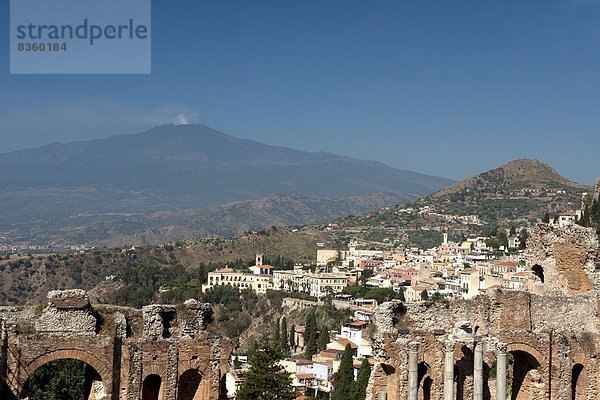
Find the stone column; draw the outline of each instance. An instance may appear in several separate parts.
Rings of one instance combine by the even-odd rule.
[[[445,353],[444,376],[444,400],[454,400],[454,341],[450,340],[445,340]]]
[[[175,400],[177,396],[178,380],[179,376],[178,371],[179,359],[179,349],[178,342],[174,340],[169,339],[167,354],[167,374],[166,379],[165,394],[166,400]]]
[[[129,365],[129,377],[127,391],[127,400],[138,400],[141,398],[142,386],[142,359],[143,353],[139,343],[131,343],[128,345]]]
[[[419,342],[410,342],[409,345],[408,369],[408,400],[417,400],[418,386],[418,354]]]
[[[483,344],[480,338],[475,338],[474,359],[474,364],[473,369],[474,373],[473,390],[474,388],[473,396],[473,400],[483,400]]]
[[[507,343],[497,343],[497,352],[496,359],[497,357],[496,374],[496,400],[506,400],[507,386],[507,359],[506,355],[507,349]]]

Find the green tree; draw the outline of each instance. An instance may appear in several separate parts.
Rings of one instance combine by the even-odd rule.
[[[420,294],[421,300],[426,301],[430,300],[429,299],[429,296],[427,290],[423,290]]]
[[[27,398],[31,400],[85,400],[86,387],[85,382],[86,368],[90,368],[82,361],[71,359],[64,359],[51,362],[44,365],[39,368],[29,377],[23,390],[22,398]]]
[[[526,248],[528,238],[530,237],[526,228],[522,228],[519,234],[520,244],[519,243],[519,248],[523,250],[524,249]]]
[[[276,346],[280,346],[281,338],[279,321],[278,319],[275,324],[274,341],[274,345]]]
[[[295,324],[292,324],[289,335],[289,342],[290,348],[292,352],[295,352],[296,345],[295,338]]]
[[[287,324],[287,320],[285,316],[282,319],[281,324],[280,343],[280,347],[281,351],[287,354],[290,350],[289,346],[288,337]]]
[[[431,297],[431,301],[436,302],[438,302],[444,300],[444,298],[442,294],[436,291],[436,293],[435,291]]]
[[[238,355],[235,355],[233,362],[233,365],[234,369],[240,369],[241,365]]]
[[[367,292],[364,296],[365,299],[375,299],[377,302],[379,304],[396,299],[404,301],[403,296],[403,292],[397,292],[390,288],[373,288]]]
[[[498,241],[499,246],[504,246],[505,249],[508,248],[508,238],[505,229],[499,227],[496,237]]]
[[[353,385],[351,397],[351,400],[366,400],[366,391],[371,373],[371,367],[369,362],[367,358],[363,358],[356,380]]]
[[[321,327],[319,331],[318,341],[317,346],[319,351],[321,351],[327,348],[327,344],[329,344],[330,339],[328,329],[325,327]]]
[[[588,206],[586,205],[583,211],[582,210],[582,215],[580,219],[576,222],[580,225],[584,227],[590,227],[590,222],[591,224],[590,217],[590,211]]]
[[[341,358],[339,369],[334,378],[334,382],[333,384],[334,388],[332,393],[331,400],[348,400],[351,394],[354,381],[354,371],[352,354],[352,350],[350,344],[347,344]]]
[[[307,316],[305,327],[305,331],[303,336],[304,340],[305,352],[305,356],[307,359],[311,359],[313,355],[317,353],[317,349],[318,345],[317,343],[318,335],[315,311],[313,307],[310,311]]]
[[[546,212],[542,218],[542,222],[545,223],[549,223],[550,221],[550,216],[548,212]]]
[[[241,400],[291,400],[295,399],[295,395],[290,376],[278,363],[282,356],[280,352],[275,348],[270,346],[266,341],[260,345],[249,353],[249,368],[244,376],[244,380],[236,394],[236,399]]]
[[[592,203],[592,205],[590,209],[590,221],[593,225],[597,226],[600,225],[600,199],[595,199]]]

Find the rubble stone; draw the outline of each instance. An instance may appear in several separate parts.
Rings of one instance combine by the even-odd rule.
[[[187,301],[184,307],[165,305],[151,305],[138,309],[105,305],[92,307],[85,292],[79,290],[51,291],[48,296],[48,307],[42,310],[37,307],[0,307],[0,325],[2,332],[0,343],[0,395],[21,398],[21,391],[28,378],[37,368],[51,361],[70,358],[84,361],[100,376],[91,380],[93,392],[90,397],[100,400],[140,400],[147,377],[158,375],[163,385],[164,400],[177,400],[179,387],[184,387],[193,394],[194,398],[216,400],[225,398],[223,379],[228,370],[229,357],[233,347],[229,340],[218,337],[211,337],[205,331],[212,313],[209,305],[195,301]],[[199,387],[192,387],[185,382],[184,371],[195,370],[202,378]]]

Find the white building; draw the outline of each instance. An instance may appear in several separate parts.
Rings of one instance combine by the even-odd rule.
[[[333,274],[327,273],[315,274],[307,272],[291,271],[274,271],[273,276],[273,289],[291,292],[299,292],[308,294],[319,299],[329,294],[341,293],[348,283],[346,276],[341,274]]]
[[[273,284],[273,276],[270,274],[264,274],[244,273],[227,267],[208,273],[208,284],[202,285],[202,291],[204,292],[218,285],[229,285],[237,288],[241,290],[246,289],[252,289],[257,293],[264,294],[267,290],[272,288]],[[262,269],[265,271],[272,271],[272,269]]]
[[[519,247],[521,243],[520,239],[518,235],[511,235],[508,239],[508,247],[511,248],[517,248]]]
[[[558,216],[558,223],[560,227],[564,227],[576,223],[577,219],[577,215],[574,213],[565,213]]]

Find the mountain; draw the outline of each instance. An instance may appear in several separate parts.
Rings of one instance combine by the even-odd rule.
[[[414,201],[415,197],[380,194],[374,194],[369,196],[329,197],[315,197],[296,195],[271,195],[260,199],[227,203],[201,210],[191,209],[172,211],[163,211],[146,215],[130,215],[94,217],[87,217],[85,223],[81,222],[82,218],[74,218],[76,223],[68,223],[58,231],[47,234],[47,238],[60,237],[66,243],[86,242],[101,246],[144,246],[155,245],[201,237],[238,237],[249,231],[260,231],[267,227],[278,226],[295,226],[325,223],[334,219],[352,214],[361,214],[381,207]]]
[[[551,191],[554,189],[564,189],[578,191],[588,190],[589,187],[571,181],[559,175],[557,171],[550,166],[537,160],[529,159],[518,159],[510,162],[500,167],[456,183],[433,194],[431,198],[441,198],[448,195],[465,194],[474,191],[481,193],[516,193],[523,190],[527,190],[533,193],[537,190],[544,192]]]
[[[322,152],[308,152],[268,145],[227,135],[202,124],[190,125],[162,125],[142,133],[114,136],[110,138],[63,144],[59,143],[0,155],[0,205],[0,237],[5,236],[9,242],[43,241],[60,238],[48,232],[79,228],[125,216],[143,219],[150,215],[167,211],[202,210],[227,203],[259,199],[271,195],[295,195],[313,197],[341,198],[384,193],[409,200],[429,194],[453,182],[449,180],[397,169],[378,162],[360,160]],[[356,208],[344,209],[344,202],[338,202],[337,216],[355,212]],[[282,223],[298,223],[298,217],[292,221],[281,218]],[[149,222],[147,228],[161,228]],[[124,232],[110,232],[116,237]],[[332,217],[329,212],[320,217]]]
[[[338,221],[343,231],[351,231],[356,236],[366,240],[384,243],[404,241],[409,244],[427,247],[438,244],[441,240],[443,232],[449,232],[451,239],[457,240],[464,235],[484,233],[495,227],[525,227],[541,219],[546,212],[552,214],[579,209],[583,193],[593,191],[592,187],[573,182],[561,176],[551,167],[537,160],[521,159],[456,183],[433,194],[408,205],[381,209],[356,217],[344,218]]]

